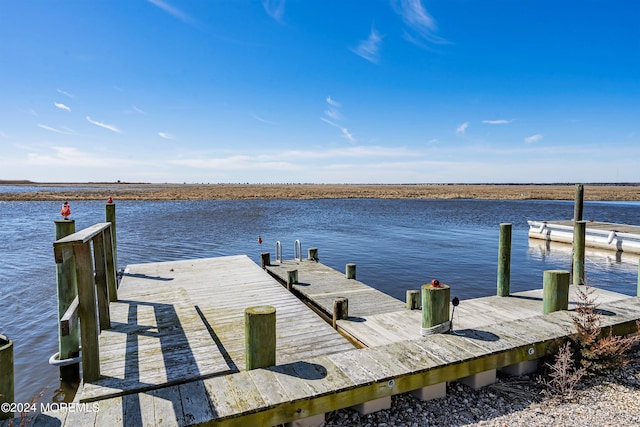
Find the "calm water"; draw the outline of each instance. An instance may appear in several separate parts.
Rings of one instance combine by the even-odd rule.
[[[404,200],[342,199],[301,201],[283,200],[201,201],[117,201],[119,268],[134,263],[246,254],[258,263],[260,251],[271,251],[273,260],[276,239],[282,242],[285,258],[292,258],[294,240],[301,239],[304,255],[308,247],[318,247],[321,262],[342,271],[346,263],[357,263],[358,279],[402,300],[407,289],[415,289],[435,277],[452,286],[452,295],[464,299],[495,294],[499,222],[513,222],[511,282],[512,292],[542,287],[542,271],[549,269],[571,269],[571,247],[560,244],[545,246],[544,242],[529,241],[527,219],[547,220],[572,218],[573,202],[556,201]],[[58,219],[61,202],[0,202],[0,253],[2,268],[0,279],[0,331],[15,341],[16,402],[24,402],[47,386],[44,399],[53,399],[57,383],[57,369],[48,365],[48,359],[57,349],[55,264],[53,258],[54,220]],[[587,283],[631,295],[636,293],[638,256],[587,250]],[[583,218],[638,225],[640,202],[586,202]],[[104,220],[104,201],[77,201],[72,203],[72,215],[78,230]],[[257,241],[259,234],[264,240],[261,248]]]

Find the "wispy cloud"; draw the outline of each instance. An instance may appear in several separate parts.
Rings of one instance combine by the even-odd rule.
[[[71,111],[71,108],[66,105],[62,103],[60,103],[54,102],[54,106],[59,109],[65,110],[67,111]]]
[[[281,24],[283,21],[284,12],[286,0],[263,0],[262,3],[264,8],[268,15]]]
[[[483,120],[482,123],[494,125],[509,124],[513,122],[513,120],[506,120],[501,119],[497,120]]]
[[[121,132],[117,127],[113,125],[107,124],[97,121],[91,119],[90,116],[86,116],[86,120],[90,123],[95,125],[109,130],[116,133],[122,134],[122,130]]]
[[[126,114],[137,114],[146,115],[149,114],[145,111],[141,109],[136,106],[132,106],[132,109],[123,111]]]
[[[75,96],[65,91],[60,89],[56,89],[57,92],[70,98],[75,98]]]
[[[325,111],[325,115],[330,118],[334,120],[340,120],[342,117],[340,113],[335,109],[330,108],[326,110]]]
[[[37,127],[56,133],[69,135],[76,133],[74,131],[68,128],[62,128],[60,129],[49,126],[42,124],[38,124]]]
[[[6,132],[0,131],[0,138],[9,138],[8,134],[4,133]]]
[[[146,0],[150,3],[156,6],[161,9],[167,13],[189,25],[195,25],[195,21],[188,15],[177,8],[171,5],[164,1],[160,0]]]
[[[273,125],[277,125],[277,123],[263,118],[255,114],[250,115],[256,120],[260,121],[260,122]]]
[[[456,128],[456,134],[460,136],[464,136],[467,128],[469,127],[469,122],[464,122]]]
[[[172,135],[168,133],[164,132],[158,132],[158,136],[159,136],[164,139],[171,140],[175,139],[176,138]]]
[[[330,105],[334,107],[340,107],[341,105],[341,104],[333,99],[329,96],[326,98],[326,102]]]
[[[406,26],[417,35],[419,39],[425,40],[429,42],[439,44],[448,42],[444,39],[434,34],[437,30],[437,26],[433,17],[428,12],[422,4],[421,0],[395,0],[394,3],[395,8],[401,17]],[[419,40],[413,37],[407,37],[411,42],[419,44]]]
[[[541,134],[535,134],[524,139],[525,142],[529,144],[534,143],[541,140],[543,137],[543,135]]]
[[[377,64],[379,61],[379,52],[382,38],[376,30],[372,28],[368,38],[360,42],[358,46],[354,49],[351,50],[361,57],[373,63]]]
[[[319,119],[330,125],[335,127],[341,131],[344,137],[350,141],[350,142],[355,144],[356,140],[353,135],[349,132],[347,128],[341,126],[336,123],[333,122],[324,117],[322,117]]]

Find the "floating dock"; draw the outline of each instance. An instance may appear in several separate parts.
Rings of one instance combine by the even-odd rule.
[[[310,259],[287,261],[262,269],[245,256],[131,265],[126,270],[118,291],[118,300],[110,303],[111,327],[100,332],[100,379],[83,383],[74,401],[85,410],[53,411],[37,415],[33,425],[88,425],[103,426],[172,425],[268,426],[294,422],[310,425],[323,423],[325,413],[351,406],[362,413],[388,407],[394,394],[412,392],[419,398],[440,397],[448,381],[461,381],[474,387],[493,382],[497,368],[517,373],[524,363],[529,368],[537,359],[551,353],[556,345],[573,331],[570,313],[564,310],[542,315],[542,291],[521,292],[507,297],[489,297],[462,301],[455,311],[452,334],[421,335],[419,310],[407,310],[406,304]],[[276,365],[245,371],[244,309],[257,305],[271,305],[276,308],[277,330]],[[603,327],[611,326],[616,334],[631,333],[640,314],[639,299],[597,289],[599,309],[604,311]],[[348,297],[348,317],[337,321],[337,331],[309,309],[308,305],[329,319],[335,297]],[[290,283],[291,293],[285,286],[293,269],[297,271],[297,283]]]
[[[603,249],[614,251],[622,251],[636,254],[640,254],[640,226],[604,222],[586,221],[585,244],[588,247]],[[559,220],[557,221],[528,221],[529,227],[529,238],[546,240],[547,241],[559,242],[571,244],[573,240],[574,224],[573,220]]]

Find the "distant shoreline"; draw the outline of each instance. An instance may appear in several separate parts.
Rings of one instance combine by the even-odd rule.
[[[405,199],[410,198],[433,199],[533,200],[574,200],[576,186],[572,184],[166,184],[144,183],[36,183],[28,181],[12,181],[0,180],[0,200],[6,201],[17,200],[29,201],[64,200],[99,200],[113,197],[115,201],[120,200],[229,200],[252,199],[329,199],[352,198]],[[598,184],[584,184],[584,200],[597,201],[640,201],[640,183],[624,183]],[[2,185],[35,187],[35,191],[2,193]],[[60,190],[51,191],[50,187],[61,187]]]

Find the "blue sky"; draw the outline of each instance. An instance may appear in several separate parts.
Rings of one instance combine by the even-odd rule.
[[[253,182],[377,183],[501,182],[640,182],[640,1],[458,0],[254,0],[66,0],[0,1],[0,63],[2,67],[0,110],[1,179],[29,179],[37,181]]]

